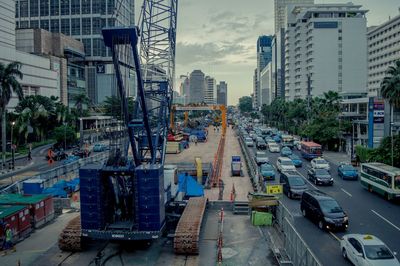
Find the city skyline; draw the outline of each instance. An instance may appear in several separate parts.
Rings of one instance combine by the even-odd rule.
[[[261,35],[274,34],[274,4],[272,0],[266,2],[261,0],[253,0],[252,5],[236,0],[222,0],[215,2],[208,0],[200,1],[188,0],[180,3],[179,12],[182,16],[178,20],[176,71],[177,75],[184,74],[194,69],[201,69],[219,80],[226,80],[230,85],[230,92],[228,98],[228,105],[237,104],[239,97],[251,94],[253,89],[253,81],[254,67],[256,63],[256,40]],[[354,4],[361,4],[364,8],[370,10],[367,14],[367,26],[376,26],[399,14],[400,4],[394,0],[386,0],[380,3],[371,0],[353,1]],[[315,0],[316,4],[339,3],[346,3],[349,1],[343,0],[330,1],[326,0]],[[232,28],[232,34],[225,33]]]

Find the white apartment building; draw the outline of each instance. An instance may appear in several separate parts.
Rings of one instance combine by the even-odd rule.
[[[381,83],[389,66],[394,65],[396,61],[400,60],[400,15],[397,16],[378,26],[369,28],[368,33],[368,94],[371,96],[378,96]]]
[[[314,4],[314,0],[274,0],[274,11],[275,31],[275,35],[279,32],[281,28],[286,28],[285,24],[286,12],[286,7],[289,5],[297,4],[295,5],[304,4]]]
[[[331,90],[340,93],[358,93],[365,92],[367,85],[367,63],[366,14],[367,10],[362,9],[360,5],[355,5],[351,3],[345,4],[292,5],[287,6],[285,40],[285,100],[292,100],[307,97],[308,76],[310,76],[312,96],[322,96],[324,92]]]
[[[217,97],[216,82],[215,78],[208,76],[206,76],[205,79],[205,83],[204,102],[207,104],[211,105],[216,104]]]
[[[261,71],[260,76],[260,89],[261,93],[260,106],[264,105],[270,105],[272,101],[275,97],[275,88],[273,82],[273,78],[274,80],[273,73],[272,64],[271,62]]]
[[[11,0],[0,0],[0,62],[7,64],[14,61],[18,61],[22,64],[21,71],[23,74],[23,78],[20,82],[22,86],[25,95],[34,95],[55,96],[60,97],[60,77],[59,73],[60,69],[60,65],[55,62],[51,62],[49,58],[42,57],[23,52],[16,50],[15,23],[15,1]],[[17,97],[14,94],[7,107],[12,109],[16,106],[18,101]]]

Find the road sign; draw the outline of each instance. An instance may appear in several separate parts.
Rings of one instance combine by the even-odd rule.
[[[283,193],[283,189],[281,184],[277,184],[273,185],[266,185],[266,194],[271,195],[281,194]]]

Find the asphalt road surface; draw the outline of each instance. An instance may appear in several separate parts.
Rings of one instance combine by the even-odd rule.
[[[309,188],[316,188],[325,192],[337,200],[349,217],[349,229],[345,232],[329,232],[320,230],[316,224],[301,215],[299,200],[292,200],[283,195],[282,202],[292,214],[294,218],[294,226],[323,265],[352,265],[342,258],[340,250],[339,241],[342,236],[349,233],[354,233],[371,234],[380,238],[393,251],[399,253],[395,256],[400,260],[400,204],[387,201],[382,197],[376,194],[372,194],[362,187],[359,181],[342,180],[337,173],[337,165],[330,161],[331,173],[334,180],[333,186],[316,186],[307,179],[307,170],[310,166],[310,162],[302,158],[303,162],[303,166],[297,170],[305,179],[308,183]],[[280,154],[267,152],[270,162],[276,166],[276,161]],[[294,153],[301,157],[300,152],[294,149]],[[250,148],[251,152],[255,154],[256,148]],[[279,173],[277,173],[277,180],[279,180]]]

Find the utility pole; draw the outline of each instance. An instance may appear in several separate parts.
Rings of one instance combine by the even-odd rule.
[[[6,110],[4,107],[2,117],[2,165],[1,169],[3,170],[5,166],[6,156]]]
[[[309,74],[307,74],[307,123],[308,127],[310,123],[311,105],[311,75]],[[307,136],[307,137],[309,141],[309,136]]]

